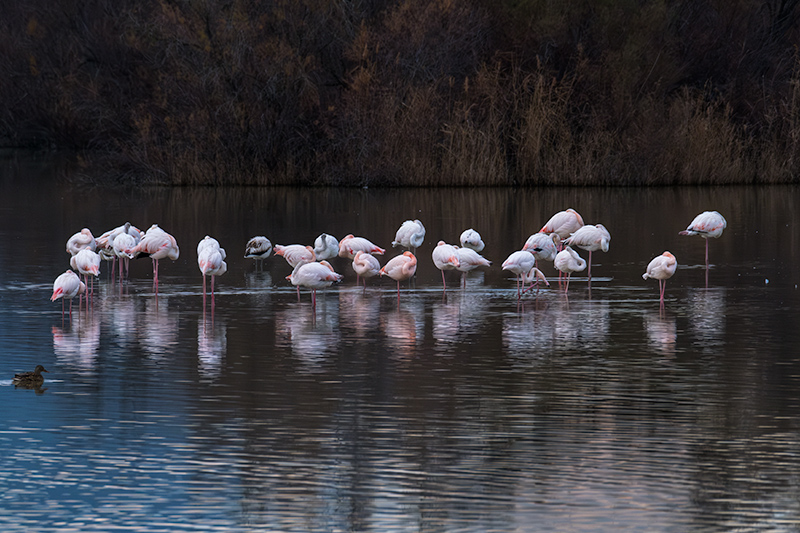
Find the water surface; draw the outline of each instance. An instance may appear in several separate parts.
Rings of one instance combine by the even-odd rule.
[[[5,355],[0,363],[0,481],[0,528],[4,531],[502,531],[797,531],[800,527],[800,379],[798,290],[800,243],[793,221],[800,203],[800,190],[792,187],[759,188],[354,190],[312,189],[176,189],[110,190],[69,186],[54,179],[48,161],[6,158],[0,169],[0,276],[0,337]],[[298,295],[285,278],[291,270],[281,257],[269,258],[261,271],[242,257],[246,239],[260,233],[281,244],[311,243],[320,232],[361,235],[388,249],[400,222],[419,217],[428,228],[416,279],[401,286],[400,302],[392,281],[373,279],[361,290],[347,261],[332,261],[346,280],[320,293],[315,311],[307,290]],[[182,250],[178,262],[162,261],[158,297],[154,294],[149,260],[134,261],[129,281],[115,284],[105,263],[93,307],[62,318],[60,304],[49,302],[53,279],[67,268],[66,238],[86,226],[97,235],[127,221],[145,229],[155,222],[177,237]],[[613,233],[609,253],[596,253],[592,284],[578,274],[565,297],[550,264],[543,267],[552,285],[517,302],[515,283],[498,266],[556,211],[575,207],[588,223],[603,223]],[[463,289],[457,273],[448,273],[446,294],[429,254],[439,239],[454,243],[469,226],[481,232],[492,267],[471,273]],[[215,236],[228,251],[228,273],[218,280],[214,308],[204,304],[194,248],[205,234]],[[710,245],[711,269],[703,269],[703,239],[677,236],[697,213],[716,208],[728,218],[728,230]],[[667,285],[666,306],[659,308],[657,282],[640,278],[648,261],[667,249],[678,257],[680,268]],[[14,389],[10,377],[40,364],[50,370],[42,390]],[[400,251],[389,249],[382,263]]]

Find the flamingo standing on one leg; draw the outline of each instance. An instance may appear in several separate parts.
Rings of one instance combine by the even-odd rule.
[[[471,228],[464,231],[460,236],[460,242],[462,247],[474,250],[475,252],[479,252],[483,251],[485,244],[478,232]]]
[[[610,234],[606,228],[601,224],[595,225],[585,225],[580,228],[564,241],[564,245],[576,246],[584,250],[589,251],[588,268],[588,281],[591,282],[592,253],[599,250],[606,252],[608,251],[611,238]]]
[[[417,259],[413,253],[407,251],[400,255],[395,257],[388,261],[380,271],[381,276],[385,275],[397,281],[397,291],[398,305],[400,300],[400,281],[408,280],[414,275],[417,265]]]
[[[254,259],[256,263],[256,268],[257,270],[260,263],[263,268],[263,260],[269,257],[272,252],[273,248],[271,241],[266,236],[254,236],[247,243],[244,258]]]
[[[418,247],[423,244],[426,232],[424,227],[420,220],[416,219],[414,220],[407,220],[402,223],[396,233],[395,240],[391,242],[393,247],[399,246],[411,249],[415,253]]]
[[[548,261],[553,262],[559,250],[561,241],[557,233],[548,234],[539,232],[530,236],[521,250],[527,251],[533,254],[537,262],[537,269],[539,265],[539,261]]]
[[[439,241],[434,249],[432,253],[432,258],[435,265],[441,271],[444,290],[446,290],[445,274],[445,270],[452,270],[458,268],[459,262],[457,248],[452,245],[447,244],[443,241]]]
[[[113,239],[113,251],[116,257],[119,258],[119,276],[121,282],[129,272],[129,262],[135,255],[124,251],[134,247],[137,243],[134,236],[127,233],[122,234],[118,235]]]
[[[97,277],[100,275],[100,268],[101,260],[100,255],[88,248],[83,248],[77,254],[71,257],[70,262],[71,267],[81,275],[83,275],[85,283],[90,287],[87,296],[87,306],[90,297],[93,297],[93,278],[90,286],[88,276],[91,275]]]
[[[132,248],[124,251],[129,254],[148,254],[153,263],[153,269],[155,290],[156,296],[158,293],[158,264],[161,259],[168,258],[174,261],[178,259],[180,251],[176,240],[173,236],[162,229],[157,224],[153,224],[145,233],[140,242]]]
[[[680,235],[698,235],[705,239],[705,265],[707,270],[709,268],[708,255],[708,238],[719,238],[722,234],[727,225],[725,218],[717,211],[705,211],[695,217],[686,230],[679,232]]]
[[[470,248],[457,248],[456,251],[459,264],[456,269],[462,272],[463,284],[466,288],[466,280],[468,272],[483,266],[487,267],[491,265],[491,262],[482,256],[476,251]]]
[[[72,256],[76,255],[82,249],[87,248],[92,251],[96,251],[96,241],[91,232],[88,228],[83,228],[80,232],[73,234],[68,240],[66,244],[66,251]]]
[[[356,237],[351,234],[347,234],[339,243],[339,257],[346,258],[352,260],[354,257],[356,252],[360,250],[375,255],[382,255],[385,253],[385,249],[379,247],[367,239],[362,237]]]
[[[554,267],[567,275],[567,280],[565,290],[565,294],[567,293],[570,279],[573,272],[579,272],[585,270],[587,265],[585,260],[581,258],[577,252],[567,245],[562,251],[557,254],[554,263]]]
[[[298,288],[301,286],[310,288],[312,292],[312,308],[315,309],[316,305],[316,290],[328,287],[337,282],[341,281],[343,276],[335,272],[332,266],[326,261],[306,263],[297,265],[291,274],[285,278]]]
[[[331,259],[337,257],[339,250],[339,241],[334,237],[326,233],[321,233],[315,240],[313,249],[317,260],[321,261]]]
[[[58,299],[62,299],[62,318],[65,311],[64,304],[64,300],[70,300],[69,314],[71,319],[72,303],[72,299],[77,296],[85,292],[86,286],[75,272],[71,270],[68,270],[57,277],[53,285],[53,293],[50,299],[54,301]]]
[[[557,233],[562,241],[582,227],[584,223],[581,215],[571,208],[557,213],[550,218],[547,222],[538,232],[548,234]]]
[[[357,276],[357,285],[358,283],[358,279],[364,279],[364,287],[366,290],[366,279],[379,274],[381,268],[378,259],[372,255],[359,250],[355,255],[351,265]]]
[[[522,295],[522,291],[520,286],[522,277],[534,268],[536,259],[530,251],[521,251],[512,252],[502,265],[502,270],[510,271],[516,275],[518,297],[518,301]]]
[[[286,245],[286,246],[276,244],[274,248],[275,254],[284,258],[290,266],[294,269],[299,265],[314,262],[316,258],[313,247],[299,244]],[[298,301],[300,298],[300,286],[297,284],[297,291]]]
[[[666,280],[673,276],[677,267],[677,259],[669,251],[665,251],[660,255],[651,260],[646,269],[646,272],[642,275],[643,279],[653,278],[659,280],[660,301],[660,305],[664,306],[664,299]]]
[[[211,290],[212,310],[214,305],[214,291],[215,277],[224,274],[227,270],[227,265],[224,260],[226,255],[224,249],[221,248],[216,240],[207,236],[198,244],[198,266],[203,276],[203,299],[205,307],[206,291],[206,277],[211,276]]]

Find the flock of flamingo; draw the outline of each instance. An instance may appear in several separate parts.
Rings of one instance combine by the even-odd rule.
[[[350,260],[359,285],[374,276],[386,276],[397,282],[398,302],[400,297],[400,282],[413,278],[417,267],[416,250],[423,244],[426,231],[420,220],[407,220],[398,228],[392,246],[409,249],[381,266],[376,256],[384,256],[385,250],[365,238],[350,234],[340,240],[326,233],[321,234],[312,246],[298,244],[273,246],[270,240],[263,236],[254,237],[247,242],[244,257],[261,262],[272,254],[283,257],[294,270],[285,278],[297,288],[299,299],[301,286],[311,290],[312,307],[316,307],[316,291],[341,281],[344,277],[336,272],[328,260],[338,256]],[[158,264],[161,259],[177,260],[180,252],[175,238],[155,224],[145,232],[127,223],[95,237],[87,227],[68,238],[66,249],[70,256],[70,269],[57,277],[54,283],[51,301],[62,300],[62,315],[65,311],[64,300],[70,300],[70,316],[73,297],[86,294],[87,306],[93,290],[89,277],[99,277],[101,260],[112,261],[112,274],[115,262],[119,259],[119,273],[127,272],[130,259],[147,255],[152,259],[154,287],[158,294]],[[528,238],[521,250],[513,252],[502,264],[502,270],[512,272],[516,277],[518,299],[541,283],[550,285],[538,266],[539,261],[553,261],[554,266],[566,279],[564,291],[568,291],[571,274],[586,270],[591,283],[592,252],[608,251],[611,238],[609,231],[601,224],[586,225],[578,212],[570,208],[555,214],[539,231]],[[434,265],[442,272],[443,287],[446,291],[445,270],[457,270],[466,273],[477,268],[490,266],[491,262],[479,254],[485,245],[479,233],[473,229],[467,229],[460,236],[460,246],[439,241],[431,254]],[[206,296],[206,277],[210,277],[212,305],[214,296],[214,278],[227,272],[226,253],[215,238],[206,235],[197,245],[197,262],[203,278],[204,303]],[[706,268],[708,268],[708,239],[720,237],[727,224],[723,216],[715,211],[706,211],[697,216],[680,235],[696,235],[706,239]],[[642,278],[659,280],[660,302],[663,307],[666,280],[673,276],[677,267],[677,259],[668,250],[651,260]],[[583,259],[574,248],[588,251],[588,261]]]

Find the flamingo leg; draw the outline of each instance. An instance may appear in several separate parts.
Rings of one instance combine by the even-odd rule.
[[[206,277],[203,273],[203,305],[205,309],[206,301]]]
[[[571,276],[571,272],[566,275],[566,280],[565,295],[568,291],[568,289]]]
[[[588,268],[588,281],[590,284],[591,280],[591,276],[592,260],[592,252],[590,249],[589,253]]]
[[[709,267],[708,252],[708,238],[706,238],[705,241],[705,259],[706,269],[710,268]]]
[[[445,291],[446,289],[445,274],[443,269],[441,272],[442,273],[443,287]]]
[[[314,308],[315,310],[316,304],[316,289],[312,289],[312,308]]]

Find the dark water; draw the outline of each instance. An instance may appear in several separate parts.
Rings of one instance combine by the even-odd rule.
[[[388,190],[274,189],[168,189],[113,191],[64,186],[53,179],[47,163],[9,158],[0,167],[0,337],[4,354],[0,366],[0,531],[442,531],[800,531],[800,296],[800,239],[795,222],[800,202],[799,188]],[[247,238],[261,233],[280,244],[309,243],[321,232],[362,235],[387,248],[402,220],[419,217],[428,228],[415,281],[403,284],[399,305],[393,281],[372,279],[363,291],[346,261],[333,261],[345,282],[319,294],[315,313],[306,290],[298,301],[282,257],[266,260],[263,272],[241,257]],[[49,302],[53,279],[67,268],[66,238],[86,226],[97,235],[128,220],[144,229],[154,222],[175,235],[182,249],[178,262],[161,261],[159,296],[154,296],[150,262],[135,261],[130,281],[114,285],[104,263],[95,306],[62,320],[59,304]],[[588,223],[602,222],[612,233],[610,252],[596,254],[591,291],[584,277],[573,278],[567,299],[560,291],[551,264],[543,267],[553,285],[517,303],[515,284],[499,265],[551,216],[566,207],[575,207]],[[446,296],[429,254],[439,238],[453,243],[468,226],[482,233],[492,268],[470,273],[466,289],[458,288],[458,273],[449,273]],[[218,280],[214,311],[203,306],[195,247],[205,234],[215,236],[228,251],[228,273]],[[707,208],[721,211],[729,227],[710,247],[712,265],[706,283],[702,239],[677,236],[694,216]],[[640,278],[648,261],[666,249],[676,254],[681,268],[668,283],[666,306],[659,310],[657,282]],[[43,391],[15,389],[9,378],[40,363],[50,370]]]

